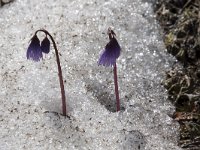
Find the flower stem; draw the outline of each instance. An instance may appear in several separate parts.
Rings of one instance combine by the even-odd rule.
[[[117,66],[115,62],[113,71],[114,75],[114,82],[115,88],[116,102],[116,111],[120,111],[120,103],[119,94],[118,87],[117,74]]]
[[[53,38],[50,33],[46,30],[42,29],[38,30],[34,33],[36,34],[40,31],[45,33],[45,34],[49,36],[53,44],[54,50],[55,48],[56,60],[58,68],[58,73],[60,85],[62,100],[62,107],[63,115],[65,116],[67,115],[66,102],[65,92],[64,88],[64,84],[62,75],[62,71],[60,63],[59,55],[57,47],[55,42]]]

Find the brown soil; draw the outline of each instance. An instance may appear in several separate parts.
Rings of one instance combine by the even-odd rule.
[[[180,124],[180,138],[179,145],[183,148],[191,150],[200,150],[200,0],[156,0],[155,9],[156,16],[159,23],[163,30],[164,34],[163,40],[169,53],[176,57],[178,61],[183,65],[183,69],[178,68],[174,67],[170,71],[166,72],[166,78],[163,82],[163,84],[168,91],[169,96],[169,100],[176,106],[176,111],[173,116]]]

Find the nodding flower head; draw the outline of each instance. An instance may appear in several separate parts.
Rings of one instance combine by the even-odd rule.
[[[41,48],[42,52],[46,53],[47,55],[49,53],[50,49],[50,42],[48,38],[46,37],[48,36],[46,36],[41,43]]]
[[[121,50],[120,46],[117,41],[115,37],[116,35],[113,30],[112,31],[109,27],[108,32],[109,40],[110,40],[105,47],[105,48],[99,59],[98,64],[101,65],[108,67],[109,66],[114,66],[116,62],[116,59],[120,56],[120,52]]]
[[[27,59],[33,59],[31,60],[38,62],[36,61],[40,61],[41,58],[42,60],[42,52],[47,54],[48,52],[49,54],[50,48],[50,42],[48,38],[47,39],[47,34],[46,36],[42,41],[40,45],[40,41],[37,36],[35,32],[35,35],[32,37],[31,42],[28,48],[27,53]]]
[[[37,36],[38,35],[34,35],[31,40],[31,42],[28,48],[26,56],[27,56],[27,59],[31,59],[35,61],[39,61],[42,57],[42,51],[40,46],[40,42]]]

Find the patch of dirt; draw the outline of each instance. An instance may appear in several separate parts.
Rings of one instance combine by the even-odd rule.
[[[200,150],[200,0],[156,0],[155,9],[156,16],[159,23],[163,30],[163,38],[167,51],[171,54],[176,57],[178,61],[183,65],[183,69],[177,68],[172,68],[170,71],[166,72],[166,78],[163,82],[164,87],[168,90],[169,99],[176,107],[176,111],[173,116],[180,124],[180,139],[179,144],[182,148],[190,150]]]

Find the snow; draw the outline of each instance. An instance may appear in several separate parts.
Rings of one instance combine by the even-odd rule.
[[[17,0],[0,8],[1,17],[0,18],[0,47],[1,51],[0,56],[0,103],[0,150],[21,150],[25,149],[34,150],[42,150],[46,149],[57,150],[61,149],[72,150],[117,150],[121,149],[126,150],[132,149],[137,150],[179,150],[180,148],[176,146],[178,138],[178,123],[174,121],[168,115],[173,113],[174,108],[167,99],[167,93],[160,83],[164,77],[165,70],[169,69],[174,61],[166,52],[161,38],[159,34],[159,28],[155,20],[151,5],[152,4],[144,0],[78,0],[74,1],[70,0],[36,0],[32,1],[24,0]],[[31,38],[36,30],[44,28],[52,34],[57,44],[59,50],[65,86],[68,109],[70,117],[64,117],[57,113],[61,113],[61,98],[54,51],[52,45],[50,54],[44,56],[44,60],[36,63],[31,61],[26,60],[26,51]],[[117,62],[118,68],[118,77],[121,101],[124,109],[119,112],[115,112],[115,101],[112,67],[107,68],[96,65],[101,52],[108,41],[107,30],[110,25],[115,32],[118,40],[122,48],[122,53]]]

